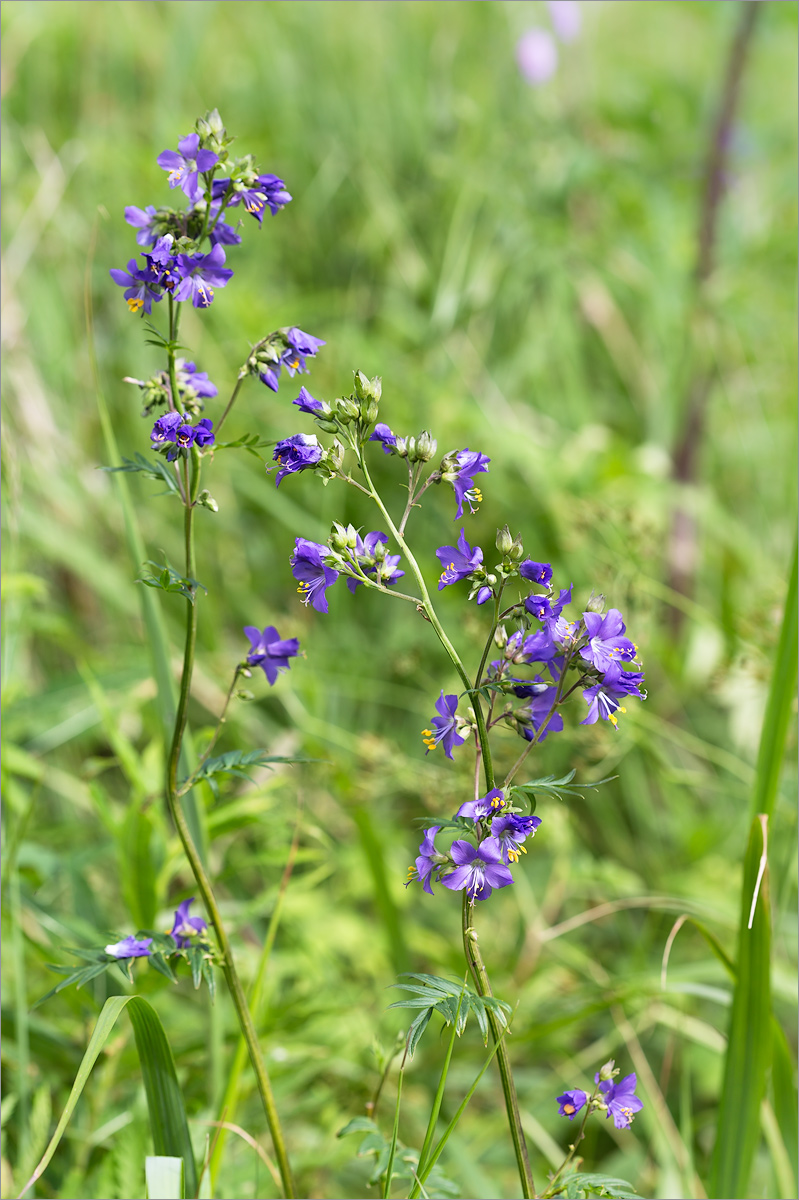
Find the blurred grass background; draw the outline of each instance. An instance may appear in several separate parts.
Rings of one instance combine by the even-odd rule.
[[[519,1004],[511,1047],[538,1181],[567,1133],[552,1100],[561,1087],[581,1086],[605,1057],[638,1074],[647,1106],[630,1134],[590,1125],[584,1151],[590,1167],[632,1179],[644,1196],[699,1196],[714,1134],[730,985],[721,967],[689,927],[679,934],[661,992],[662,947],[679,912],[697,913],[732,952],[754,762],[785,590],[795,515],[796,3],[762,4],[731,138],[715,270],[699,304],[692,280],[704,159],[740,6],[735,3],[584,3],[582,31],[545,87],[530,88],[513,59],[519,34],[550,19],[542,3],[8,2],[3,5],[4,701],[4,1195],[26,1178],[62,1105],[100,1004],[123,980],[109,976],[27,1014],[70,947],[155,919],[164,929],[192,883],[162,809],[160,728],[135,579],[101,433],[82,316],[84,272],[90,267],[100,376],[123,455],[148,448],[136,390],[120,381],[161,367],[107,273],[136,251],[122,208],[170,201],[156,157],[216,105],[241,152],[285,178],[295,201],[228,255],[237,275],[207,314],[186,313],[182,338],[225,396],[252,340],[290,323],[327,340],[306,383],[321,398],[347,392],[353,367],[383,376],[383,418],[399,433],[432,428],[441,450],[468,445],[492,456],[482,509],[466,528],[485,547],[505,521],[583,602],[593,587],[622,609],[647,668],[648,702],[630,706],[619,731],[571,724],[541,749],[540,770],[619,779],[583,801],[539,806],[544,824],[516,884],[481,913],[482,947],[499,996]],[[458,905],[402,888],[419,815],[453,812],[470,786],[467,759],[424,758],[420,735],[440,689],[456,683],[429,630],[401,606],[334,589],[327,618],[301,607],[287,565],[295,535],[323,539],[332,518],[378,527],[358,498],[303,476],[275,488],[254,458],[218,455],[206,481],[221,508],[199,521],[200,655],[191,720],[198,737],[213,723],[248,622],[300,637],[308,658],[229,721],[222,748],[298,749],[325,761],[208,798],[209,855],[246,977],[252,974],[276,899],[302,799],[297,860],[285,897],[260,1021],[303,1196],[366,1196],[367,1168],[334,1133],[362,1109],[376,1083],[373,1037],[389,1044],[400,1025],[385,988],[401,969],[461,972]],[[38,1195],[143,1196],[147,1125],[132,1040],[123,1031],[104,1057]],[[136,986],[156,1004],[171,1038],[199,1149],[217,1110],[237,1032],[231,1008],[139,968]],[[514,1196],[516,1184],[496,1079],[486,1077],[442,1163],[465,1196]],[[796,818],[787,771],[771,830],[775,1009],[795,1037]],[[277,395],[248,384],[228,430],[279,438],[301,429],[287,379]],[[696,480],[676,485],[669,469],[697,363],[712,381]],[[431,1029],[407,1079],[402,1140],[419,1146],[443,1048]],[[179,509],[135,477],[131,483],[149,552],[180,561]],[[667,549],[675,506],[691,513],[699,537],[693,596],[670,593]],[[275,1194],[252,1149],[229,1139],[218,1194],[233,1197]],[[435,492],[410,529],[434,580],[433,550],[454,534],[452,495]],[[480,640],[481,616],[447,591],[439,604],[465,655]],[[752,1175],[752,1196],[782,1195],[765,1142]],[[483,1051],[472,1031],[457,1052],[455,1076],[466,1089]],[[163,603],[177,671],[183,604]],[[378,456],[379,483],[401,504],[396,461]],[[250,1094],[237,1120],[262,1138],[258,1101]]]

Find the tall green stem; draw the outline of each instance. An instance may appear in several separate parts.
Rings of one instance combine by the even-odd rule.
[[[403,552],[419,586],[424,612],[449,656],[471,698],[476,721],[487,789],[491,790],[494,786],[494,777],[492,760],[485,719],[479,697],[474,691],[472,683],[458,654],[445,632],[432,604],[421,569],[401,533],[394,523],[372,481],[364,458],[359,449],[358,459],[368,485],[369,493],[379,508],[390,529],[393,536]]]
[[[506,1044],[497,1020],[489,1009],[487,1013],[494,1041],[498,1044],[497,1056],[509,1125],[514,1147],[523,1195],[526,1199],[536,1197],[526,1142],[521,1123],[518,1101]],[[463,901],[462,924],[464,952],[478,993],[482,996],[493,996],[489,978],[481,954],[473,921],[474,908],[469,902],[467,894],[464,890]]]
[[[166,794],[170,812],[203,901],[215,929],[222,960],[223,972],[235,1007],[242,1034],[246,1040],[261,1099],[271,1136],[286,1198],[291,1198],[295,1195],[288,1157],[271,1086],[261,1052],[255,1027],[235,965],[232,951],[208,875],[190,833],[178,794],[178,767],[187,718],[197,636],[197,609],[195,601],[187,601],[187,617],[183,667],[173,737],[168,761]],[[200,483],[201,469],[199,453],[194,447],[191,453],[191,477],[186,482],[186,500],[184,530],[187,577],[193,578],[196,572],[195,563],[193,514]],[[174,401],[176,397],[174,350],[169,351],[169,372]],[[170,312],[171,334],[177,323]]]

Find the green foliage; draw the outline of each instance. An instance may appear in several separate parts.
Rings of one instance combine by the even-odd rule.
[[[167,592],[181,594],[194,605],[199,588],[207,593],[207,589],[195,579],[184,577],[168,563],[163,566],[149,559],[145,565],[154,568],[154,572],[135,580],[152,588],[157,588]]]
[[[416,1008],[421,1010],[409,1029],[407,1044],[407,1056],[411,1058],[434,1012],[439,1012],[448,1026],[454,1022],[458,1037],[465,1031],[470,1013],[474,1014],[485,1045],[487,1041],[489,1029],[488,1012],[493,1014],[501,1028],[507,1027],[506,1013],[510,1011],[510,1005],[491,996],[481,997],[462,983],[456,983],[436,976],[420,973],[406,972],[402,974],[417,983],[398,983],[390,986],[412,993],[410,997],[390,1004],[387,1008]]]
[[[571,785],[577,771],[573,769],[560,778],[556,778],[552,774],[520,784],[513,784],[509,791],[509,797],[512,802],[522,797],[531,803],[531,811],[535,811],[536,798],[538,794],[551,795],[562,801],[566,797],[585,799],[584,792],[596,790],[602,785],[610,782],[619,777],[614,775],[584,785]]]
[[[584,1200],[584,1198],[604,1197],[613,1198],[617,1200],[638,1200],[638,1194],[627,1181],[602,1174],[578,1172],[569,1176],[564,1182],[564,1189],[555,1194],[561,1194],[571,1200]]]
[[[147,478],[163,483],[166,488],[166,493],[159,493],[179,496],[180,492],[174,471],[169,468],[162,458],[151,460],[137,452],[132,459],[123,457],[121,466],[102,468],[109,473],[121,472],[142,474]]]
[[[251,779],[249,768],[274,764],[287,764],[306,763],[313,760],[303,757],[291,757],[271,755],[263,750],[247,751],[233,750],[203,761],[191,778],[193,784],[220,774],[226,774],[246,779]]]
[[[391,1156],[392,1140],[384,1137],[376,1123],[369,1118],[359,1117],[352,1120],[336,1134],[340,1138],[359,1133],[366,1133],[355,1154],[360,1158],[374,1157],[374,1163],[368,1179],[369,1187],[378,1184],[388,1168]],[[398,1141],[396,1146],[391,1177],[407,1186],[415,1181],[418,1162],[418,1152],[408,1148]],[[430,1197],[456,1197],[461,1194],[458,1185],[437,1168],[433,1168],[425,1182],[425,1194]]]

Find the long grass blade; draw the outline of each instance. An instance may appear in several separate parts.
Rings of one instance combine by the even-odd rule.
[[[751,815],[763,813],[770,817],[774,810],[787,733],[792,717],[794,694],[796,689],[798,640],[797,627],[797,551],[795,547],[781,629],[759,747]]]
[[[768,871],[762,872],[762,861],[766,844],[767,818],[763,815],[753,821],[745,858],[738,946],[738,977],[735,985],[715,1144],[708,1190],[712,1198],[742,1198],[747,1196],[750,1171],[759,1142],[761,1121],[760,1108],[765,1093],[767,1072],[771,1061],[772,1035],[770,987],[770,925]]]
[[[116,996],[108,999],[104,1005],[77,1073],[68,1099],[53,1135],[39,1163],[19,1194],[20,1200],[46,1170],[62,1138],[94,1065],[123,1010],[128,1008],[134,1030],[146,1092],[154,1145],[158,1154],[183,1158],[187,1190],[192,1197],[196,1192],[196,1171],[185,1112],[171,1051],[158,1015],[147,1001],[138,996]]]

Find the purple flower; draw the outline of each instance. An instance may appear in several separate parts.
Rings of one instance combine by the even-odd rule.
[[[176,431],[183,421],[182,415],[172,411],[166,413],[155,421],[151,434],[152,449],[167,442],[174,443],[176,439]]]
[[[220,219],[213,226],[209,234],[209,239],[212,246],[219,244],[226,245],[237,245],[241,243],[242,239],[233,226]]]
[[[232,276],[233,271],[223,266],[225,259],[225,251],[221,244],[216,244],[206,256],[201,253],[192,255],[180,254],[177,259],[183,277],[174,294],[176,300],[183,301],[191,297],[195,308],[208,308],[214,300],[214,287],[224,287]]]
[[[260,380],[273,391],[277,392],[279,384],[280,363],[276,363],[273,367],[267,366],[262,369],[259,373]]]
[[[207,418],[203,418],[193,427],[194,435],[194,443],[200,448],[213,444],[215,440],[215,435],[213,432],[213,422]]]
[[[391,454],[396,444],[397,438],[388,425],[384,423],[377,423],[374,430],[368,441],[376,441],[381,443],[385,454]]]
[[[138,940],[132,935],[117,943],[107,945],[103,948],[106,954],[118,959],[148,956],[152,953],[150,947],[154,939],[150,938]]]
[[[592,664],[601,672],[606,672],[614,661],[635,659],[637,648],[633,642],[624,636],[626,628],[619,610],[611,609],[603,616],[592,612],[583,613],[583,617],[589,639],[588,644],[580,650],[581,657]]]
[[[141,309],[147,314],[151,313],[152,303],[161,301],[162,295],[157,289],[160,273],[148,263],[143,267],[139,267],[135,259],[130,259],[127,265],[127,272],[120,269],[110,269],[109,273],[116,284],[126,288],[124,296],[131,312],[137,312]]]
[[[176,362],[176,376],[179,389],[183,391],[191,390],[197,397],[212,398],[218,394],[218,388],[209,380],[207,372],[198,372],[194,362],[189,362],[179,358]]]
[[[154,206],[148,205],[145,211],[135,206],[126,206],[124,213],[126,222],[138,230],[135,241],[141,246],[151,245],[157,241],[157,235],[153,230],[153,225],[157,212]]]
[[[517,710],[515,715],[521,726],[521,734],[527,741],[533,741],[543,726],[543,730],[537,738],[537,742],[542,742],[550,732],[563,731],[563,721],[560,715],[555,711],[548,721],[546,719],[557,693],[557,687],[546,685],[536,689],[528,704]],[[533,690],[532,685],[527,685],[524,694],[530,694]],[[542,684],[540,678],[535,679],[536,684]],[[517,693],[523,689],[515,689]]]
[[[297,590],[304,604],[311,603],[315,610],[324,613],[328,613],[328,605],[325,593],[327,589],[335,583],[339,576],[338,572],[324,563],[324,559],[330,552],[328,546],[297,537],[295,541],[295,550],[291,557],[292,573],[300,585]]]
[[[488,816],[495,817],[502,809],[506,803],[503,791],[499,789],[493,789],[485,796],[472,801],[466,802],[459,808],[456,815],[478,820]]]
[[[456,865],[455,870],[441,879],[442,884],[452,890],[466,890],[471,903],[487,899],[495,888],[500,888],[513,883],[513,877],[507,866],[502,863],[497,845],[494,839],[484,839],[477,848],[467,841],[458,839],[452,843],[450,853]]]
[[[445,697],[442,688],[441,697],[435,702],[435,707],[439,715],[433,718],[431,722],[433,728],[423,730],[422,734],[426,747],[426,754],[442,741],[447,758],[453,759],[452,747],[464,744],[465,740],[458,732],[458,724],[456,716],[458,701],[457,695],[449,695]]]
[[[509,638],[505,648],[505,658],[516,664],[535,662],[543,663],[548,661],[555,655],[555,647],[548,629],[544,628],[526,636],[523,631],[518,631]]]
[[[485,604],[493,595],[492,589],[487,585],[479,588],[476,594],[476,602],[479,606]]]
[[[560,614],[564,606],[570,603],[573,586],[573,583],[566,589],[561,589],[557,600],[553,601],[551,597],[534,594],[527,597],[525,601],[525,609],[540,620],[545,622],[554,621]]]
[[[178,142],[178,152],[165,150],[157,158],[158,165],[169,172],[168,182],[171,189],[180,186],[190,201],[195,202],[202,194],[202,188],[198,181],[199,173],[209,171],[218,161],[218,156],[210,151],[199,148],[199,134],[191,133]]]
[[[529,559],[525,559],[519,566],[519,574],[524,578],[532,582],[549,588],[552,578],[552,568],[550,564],[546,563],[539,563]]]
[[[415,861],[415,865],[409,868],[405,886],[416,880],[423,882],[423,890],[429,894],[433,895],[430,877],[435,869],[439,869],[447,861],[446,856],[438,854],[435,846],[434,839],[440,828],[439,826],[431,826],[426,830],[423,841],[419,848],[420,853]]]
[[[280,466],[276,479],[276,487],[285,475],[298,472],[316,466],[322,458],[322,450],[315,435],[298,434],[277,443],[274,449],[273,458]]]
[[[289,669],[289,658],[297,656],[299,649],[299,641],[295,638],[282,640],[274,626],[265,627],[263,633],[256,627],[246,626],[243,631],[252,644],[246,660],[249,666],[260,666],[264,671],[270,686],[274,685],[280,671]]]
[[[636,1074],[632,1073],[617,1083],[607,1081],[599,1083],[599,1088],[608,1109],[607,1117],[613,1116],[614,1125],[618,1130],[630,1128],[634,1114],[643,1108],[643,1103],[634,1093],[637,1082]]]
[[[181,423],[175,430],[175,435],[174,440],[177,446],[184,448],[189,448],[195,443],[196,431],[194,427],[187,423]]]
[[[439,580],[438,591],[467,577],[481,565],[483,560],[483,552],[479,546],[472,548],[465,539],[465,532],[461,529],[457,546],[443,546],[436,551],[436,556],[444,569]]]
[[[462,518],[464,500],[468,505],[473,514],[482,499],[480,489],[474,485],[473,476],[478,473],[487,472],[490,458],[478,452],[469,451],[468,447],[452,455],[447,456],[442,464],[441,479],[452,483],[458,504],[455,520]]]
[[[581,14],[578,0],[546,0],[555,33],[562,42],[567,43],[574,41],[579,35],[581,27]]]
[[[559,1115],[566,1116],[572,1121],[576,1115],[585,1105],[588,1099],[588,1095],[580,1089],[574,1089],[574,1090],[566,1092],[557,1098],[557,1102],[560,1106],[559,1111]]]
[[[524,78],[533,86],[544,84],[554,75],[558,64],[558,53],[555,41],[549,33],[542,29],[535,28],[529,30],[519,39],[516,49],[517,62]]]
[[[361,567],[365,574],[374,575],[379,582],[385,585],[391,585],[404,576],[405,572],[397,568],[401,559],[401,555],[386,555],[382,548],[388,543],[387,534],[374,530],[363,539],[357,534],[355,548],[350,552]],[[347,581],[348,589],[354,593],[363,580],[350,577]]]
[[[173,927],[169,932],[170,936],[174,939],[178,949],[188,948],[192,944],[191,939],[198,934],[205,934],[208,928],[206,923],[201,917],[189,917],[188,911],[195,898],[191,898],[180,903],[175,913]]]
[[[302,412],[312,414],[329,414],[330,410],[327,404],[312,397],[304,386],[300,388],[299,397],[291,402],[298,407]]]
[[[617,712],[625,713],[626,709],[619,703],[624,696],[631,695],[644,699],[647,695],[640,690],[644,679],[644,672],[626,672],[622,670],[619,663],[614,660],[601,682],[583,690],[583,696],[589,705],[588,715],[580,724],[594,724],[598,718],[609,721],[617,728]]]
[[[281,356],[279,365],[285,366],[290,376],[299,373],[307,373],[306,357],[314,357],[320,347],[326,345],[325,341],[318,339],[296,327],[290,327],[286,333],[287,348]]]
[[[227,207],[233,207],[243,202],[246,210],[261,224],[265,208],[268,207],[273,216],[282,209],[292,198],[285,188],[284,181],[274,174],[263,174],[258,177],[256,185],[245,187],[235,185],[231,196],[227,201]],[[231,182],[229,179],[215,179],[213,185],[213,198],[220,200],[224,197]]]
[[[497,842],[500,852],[501,860],[506,863],[518,861],[521,853],[526,853],[526,849],[522,844],[527,837],[534,836],[541,823],[541,819],[535,816],[524,816],[517,814],[498,815],[492,820],[491,831],[491,840]]]

